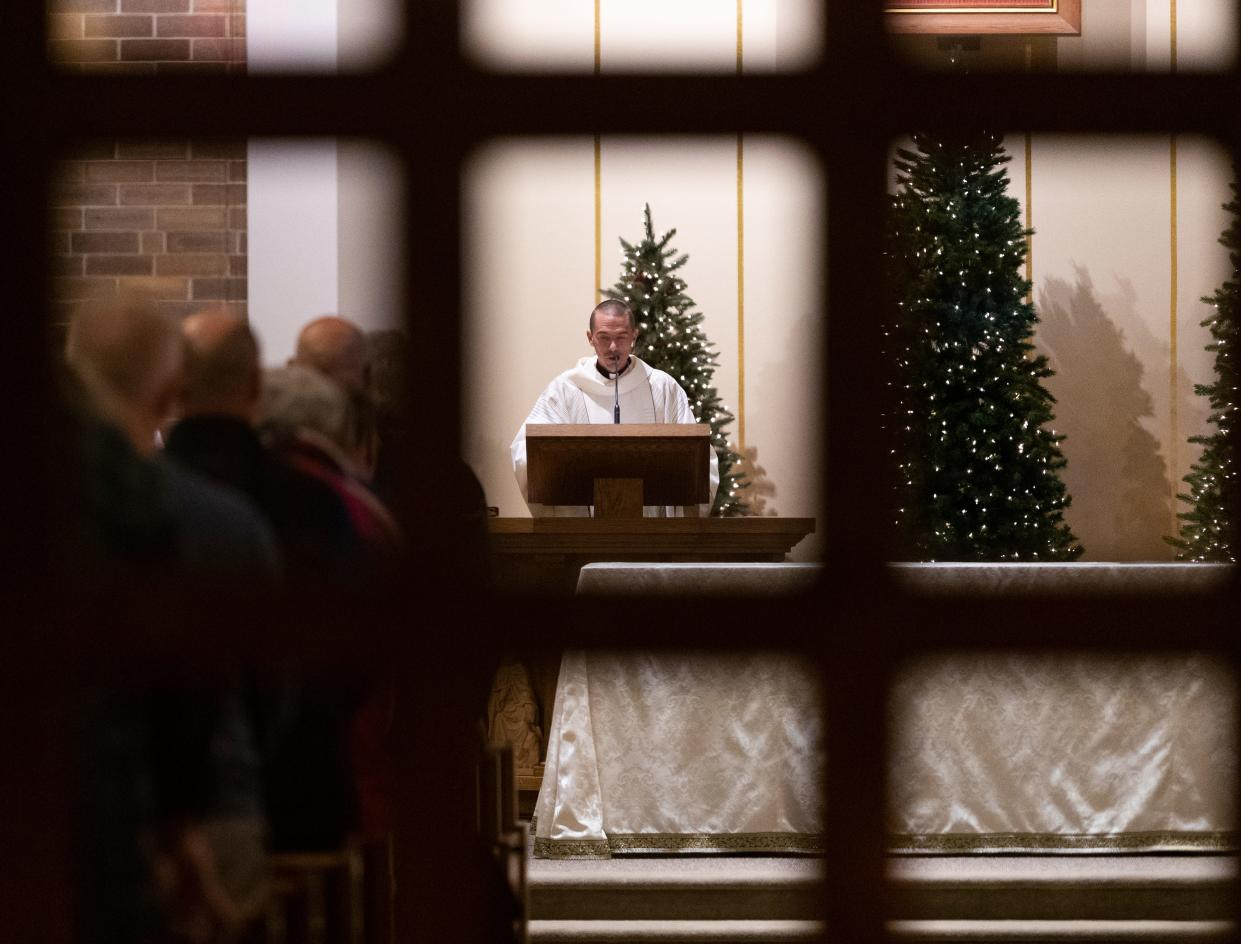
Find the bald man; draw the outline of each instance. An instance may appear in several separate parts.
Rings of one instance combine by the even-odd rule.
[[[235,416],[252,424],[260,393],[261,373],[257,340],[246,321],[224,309],[213,309],[190,315],[180,325],[185,345],[185,368],[180,397],[182,416],[207,414]]]
[[[262,389],[259,346],[246,321],[225,310],[209,310],[186,317],[181,327],[185,345],[185,370],[180,395],[181,418],[168,435],[166,451],[191,468],[252,498],[271,526],[292,575],[308,577],[345,574],[361,552],[361,540],[351,524],[348,509],[332,489],[289,466],[264,446],[254,427]]]
[[[310,367],[329,377],[352,395],[364,393],[368,385],[368,351],[365,336],[359,327],[346,319],[336,316],[324,316],[307,323],[298,336],[295,355],[288,363]]]
[[[280,557],[267,525],[250,502],[232,490],[221,488],[156,453],[156,432],[172,414],[180,391],[185,359],[179,326],[159,313],[154,302],[135,293],[116,301],[88,306],[70,324],[66,351],[68,363],[79,379],[96,414],[121,434],[137,457],[154,460],[148,471],[154,482],[150,499],[152,513],[165,515],[175,536],[167,564],[193,574],[234,575],[261,579],[274,577],[280,571]]]
[[[66,356],[100,416],[118,428],[138,455],[148,456],[156,450],[156,432],[173,411],[183,366],[182,344],[175,325],[158,313],[156,307],[140,296],[129,296],[113,303],[88,306],[70,324]]]

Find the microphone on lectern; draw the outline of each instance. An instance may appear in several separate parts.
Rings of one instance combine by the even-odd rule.
[[[614,369],[611,374],[614,384],[614,424],[620,424],[619,387],[619,372]],[[613,367],[619,367],[618,363]]]

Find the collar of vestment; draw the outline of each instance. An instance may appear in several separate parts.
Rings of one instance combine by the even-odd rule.
[[[608,369],[596,359],[595,363],[597,372],[607,381],[610,382],[614,372]],[[618,372],[619,376],[623,376],[629,372],[633,365],[633,358],[631,355],[627,360],[624,369]]]
[[[568,381],[590,395],[598,396],[605,395],[611,397],[614,392],[614,381],[600,373],[596,356],[592,355],[579,360],[576,366],[564,375]],[[652,370],[640,358],[631,355],[628,368],[618,377],[621,397],[647,383]]]

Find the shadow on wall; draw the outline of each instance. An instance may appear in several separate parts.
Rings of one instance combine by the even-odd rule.
[[[1128,326],[1126,337],[1139,361],[1151,368],[1153,380],[1148,386],[1153,402],[1153,418],[1143,424],[1154,431],[1157,439],[1169,429],[1170,403],[1169,384],[1164,380],[1171,354],[1168,339],[1152,332],[1146,319],[1138,315],[1138,297],[1131,280],[1116,277],[1115,294],[1098,293],[1102,306],[1115,315],[1116,322]],[[1189,436],[1207,434],[1211,431],[1208,421],[1210,414],[1209,401],[1193,393],[1195,382],[1181,364],[1178,370],[1177,403],[1180,436],[1177,445],[1177,461],[1173,463],[1169,474],[1177,477],[1180,490],[1185,490],[1179,479],[1201,455],[1202,446],[1187,442]],[[1163,443],[1161,450],[1167,462],[1168,456],[1167,443]],[[1182,335],[1182,358],[1187,354]]]
[[[765,468],[758,463],[758,450],[756,446],[747,446],[744,450],[739,450],[741,458],[737,465],[745,480],[738,497],[747,505],[747,514],[751,516],[777,516],[778,512],[774,506],[768,506],[768,500],[776,497],[776,487],[769,477]],[[738,448],[733,442],[733,448]]]
[[[784,404],[783,410],[790,416],[797,412],[782,398],[791,383],[796,384],[804,373],[803,360],[807,355],[807,339],[815,339],[817,330],[811,313],[801,315],[791,327],[784,345],[782,358],[766,364],[753,384],[755,389],[764,392],[758,397],[759,409],[749,409],[748,421],[751,440],[743,454],[745,473],[752,485],[742,498],[751,505],[751,514],[762,516],[775,516],[798,513],[778,510],[774,502],[780,495],[777,485],[760,463],[758,447],[753,444],[754,439],[762,439],[764,432],[770,433],[774,425],[771,419],[779,417],[779,412],[768,413],[761,404],[768,402]],[[817,458],[811,445],[815,440],[812,431],[806,428],[805,417],[801,417],[794,434],[803,437],[808,447],[803,452],[801,461],[814,463]],[[810,535],[803,543],[816,541],[816,535]],[[777,430],[777,434],[790,435],[790,431]]]
[[[1045,281],[1038,297],[1040,322],[1034,343],[1048,356],[1056,374],[1044,382],[1056,399],[1055,430],[1067,436],[1061,447],[1068,463],[1062,475],[1073,501],[1065,516],[1086,550],[1086,560],[1172,560],[1173,549],[1162,540],[1170,529],[1170,481],[1157,439],[1142,425],[1142,418],[1154,416],[1153,398],[1142,385],[1143,363],[1125,344],[1125,337],[1100,304],[1088,271],[1075,265],[1075,284],[1052,277]]]
[[[820,314],[809,306],[785,330],[780,353],[751,376],[752,404],[747,416],[748,440],[744,463],[747,476],[753,476],[754,490],[743,495],[744,500],[757,506],[751,513],[764,516],[819,517],[817,529],[796,545],[787,559],[796,562],[821,562],[825,553],[822,496],[820,492],[820,439],[825,412],[814,405],[825,383],[819,355]],[[756,311],[752,317],[755,326],[764,324],[762,314]],[[774,476],[768,474],[763,464],[763,456],[775,469]]]

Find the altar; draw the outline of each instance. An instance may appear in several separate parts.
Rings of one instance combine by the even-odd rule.
[[[586,566],[600,562],[635,562],[643,568],[629,573],[649,575],[643,579],[659,581],[674,572],[678,575],[671,592],[683,592],[687,580],[712,580],[710,592],[749,592],[728,589],[731,580],[743,572],[733,570],[731,579],[722,578],[722,570],[665,570],[661,578],[655,565],[669,565],[678,568],[707,563],[723,566],[783,563],[792,549],[816,528],[814,518],[756,517],[727,518],[653,518],[611,519],[564,517],[496,517],[489,520],[494,579],[497,589],[513,594],[569,594],[591,591],[589,584],[581,589],[580,580]],[[546,757],[548,732],[551,726],[559,661],[555,654],[519,653],[534,692],[542,733],[540,757]],[[808,585],[814,578],[802,575],[803,584]]]
[[[891,698],[889,847],[898,853],[1102,853],[1228,851],[1236,846],[1237,690],[1228,666],[1193,652],[1123,657],[1070,653],[1036,656],[1010,653],[946,654],[918,662],[896,679]],[[823,749],[817,680],[811,667],[790,653],[699,653],[575,650],[562,657],[543,779],[535,812],[535,856],[555,858],[586,858],[639,853],[812,853],[821,850]],[[1208,592],[1228,571],[1214,565],[1077,565],[1059,574],[1055,565],[917,565],[901,569],[901,577],[921,593],[1031,590],[1059,578],[1101,592]],[[580,593],[681,593],[715,584],[765,593],[794,591],[817,578],[810,565],[592,564],[581,571]]]
[[[601,562],[681,563],[783,562],[796,545],[815,530],[815,519],[775,517],[699,518],[642,518],[611,520],[567,517],[497,518],[488,519],[497,587],[508,592],[543,592],[573,594],[579,587],[579,577],[584,565]]]

